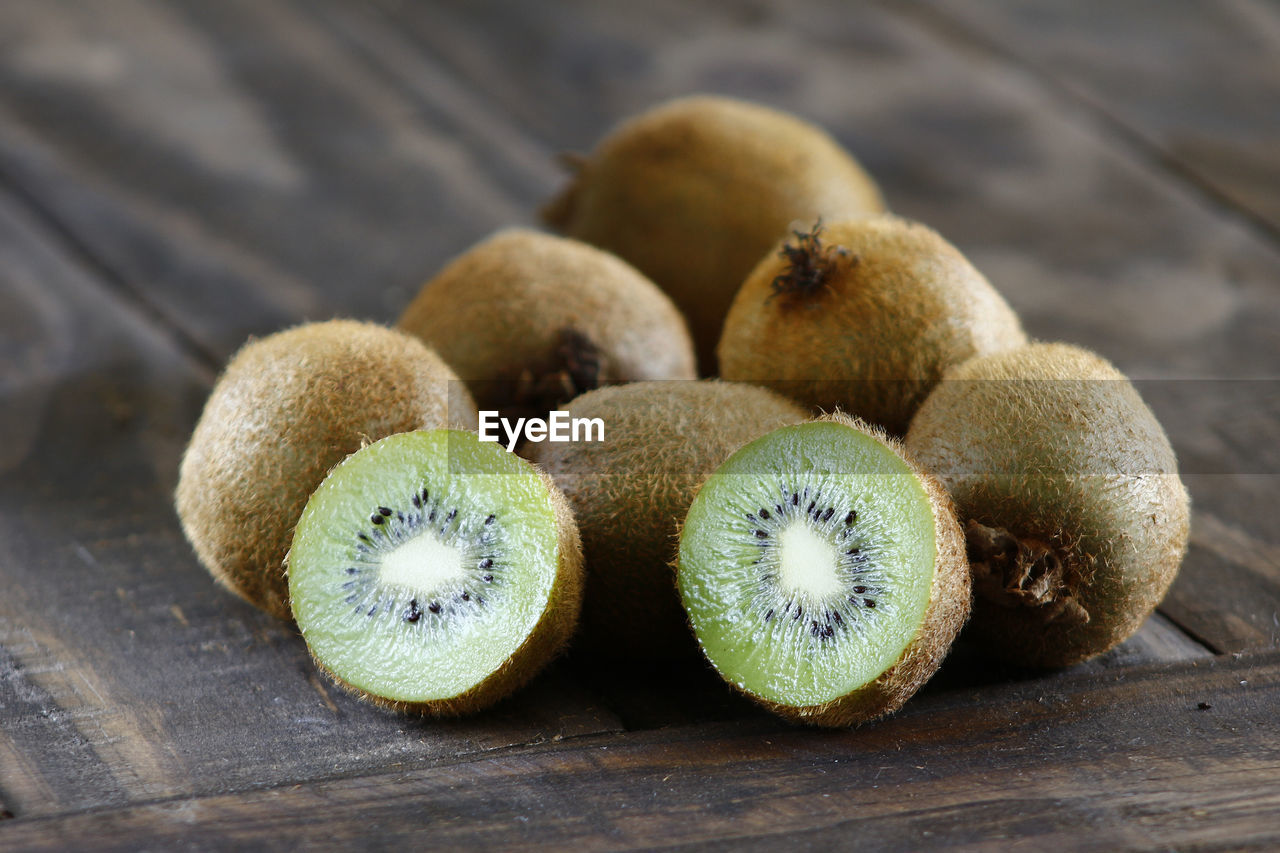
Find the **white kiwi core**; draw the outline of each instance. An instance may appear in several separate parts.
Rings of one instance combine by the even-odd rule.
[[[837,566],[837,552],[832,542],[821,536],[808,523],[796,522],[784,529],[779,536],[779,548],[780,554],[778,584],[787,593],[806,595],[811,598],[823,598],[838,594],[842,589]]]
[[[422,533],[398,546],[383,557],[379,570],[379,578],[382,583],[399,585],[427,597],[436,590],[464,579],[466,574],[463,564],[463,556],[460,550],[441,541],[430,533]]]

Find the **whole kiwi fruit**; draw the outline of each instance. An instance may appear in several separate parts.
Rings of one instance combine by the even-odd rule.
[[[969,358],[1018,346],[1027,342],[1019,320],[1000,295],[957,249],[929,227],[893,215],[833,222],[791,235],[760,261],[737,294],[725,322],[718,352],[723,378],[766,385],[814,408],[843,410],[901,436],[915,411],[946,369]]]
[[[283,619],[291,619],[284,563],[294,525],[311,494],[333,466],[366,442],[404,431],[455,424],[475,428],[476,410],[464,387],[447,365],[418,339],[376,324],[343,319],[300,325],[247,343],[234,355],[213,387],[183,456],[176,491],[176,508],[184,531],[198,557],[215,579],[253,604]]]
[[[949,489],[965,528],[976,599],[972,633],[993,655],[1034,668],[1066,666],[1105,652],[1131,635],[1159,603],[1175,576],[1188,544],[1189,497],[1178,475],[1175,455],[1162,427],[1123,374],[1096,354],[1067,344],[1033,343],[1024,347],[971,360],[951,370],[920,409],[905,440],[908,450]]]
[[[310,497],[296,527],[288,559],[290,602],[300,630],[317,664],[345,687],[374,702],[398,710],[445,716],[472,712],[491,705],[528,681],[561,649],[574,631],[581,598],[582,555],[576,526],[567,502],[547,476],[519,457],[466,431],[431,430],[394,434],[361,449],[338,464]]]
[[[860,421],[835,415],[770,432],[733,453],[701,486],[681,528],[677,574],[681,599],[705,656],[730,684],[786,719],[826,726],[844,726],[863,722],[898,709],[938,668],[970,610],[970,576],[961,531],[944,488],[905,457],[900,444]]]
[[[804,420],[806,413],[787,399],[760,387],[710,380],[678,382],[642,382],[600,389],[583,395],[564,407],[573,418],[599,418],[605,425],[604,442],[547,443],[536,445],[532,458],[548,472],[565,493],[579,523],[585,556],[586,582],[580,649],[600,657],[657,660],[698,655],[675,592],[671,563],[675,555],[677,530],[700,483],[731,453],[746,442],[780,426]]]
[[[419,291],[396,325],[431,345],[468,385],[480,408],[503,410],[505,415],[541,415],[599,385],[650,379],[691,379],[696,377],[695,357],[685,322],[671,301],[651,282],[621,259],[581,242],[522,228],[509,228],[496,233],[454,259]]]
[[[630,262],[667,292],[689,320],[703,374],[715,373],[714,351],[728,307],[742,281],[761,256],[798,222],[806,227],[818,219],[851,218],[884,210],[880,190],[853,157],[824,130],[795,116],[761,105],[718,96],[700,95],[670,100],[625,121],[608,133],[589,156],[575,163],[577,170],[568,188],[543,209],[544,220],[566,234],[611,251]]]

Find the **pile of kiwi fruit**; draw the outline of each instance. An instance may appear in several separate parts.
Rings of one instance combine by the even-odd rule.
[[[1064,667],[1103,653],[1129,637],[1161,601],[1186,551],[1190,507],[1167,436],[1129,381],[1103,358],[1073,345],[1029,341],[1013,309],[961,252],[928,226],[887,213],[881,192],[856,159],[823,129],[775,109],[722,97],[696,95],[661,104],[616,126],[590,154],[573,157],[570,184],[542,210],[552,234],[526,227],[501,229],[443,265],[392,325],[345,319],[306,323],[244,344],[215,384],[180,465],[176,512],[199,560],[224,587],[297,627],[317,666],[350,692],[397,711],[447,716],[481,711],[511,694],[571,645],[589,665],[615,667],[627,660],[701,660],[733,688],[786,720],[825,726],[856,725],[898,710],[936,671],[961,632],[987,654],[1027,667]],[[558,412],[604,425],[603,440],[529,442],[511,451],[476,430],[482,409],[512,419]]]

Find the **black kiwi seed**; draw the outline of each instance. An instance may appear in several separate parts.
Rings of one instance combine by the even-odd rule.
[[[428,605],[428,609],[432,614],[437,614],[441,612],[441,605],[437,602],[432,602]]]
[[[823,522],[829,521],[834,513],[834,507],[829,507],[825,512],[822,517]]]
[[[485,526],[490,525],[495,521],[495,514],[489,514],[484,521]]]
[[[380,506],[377,511],[380,514],[385,517],[389,517],[393,514],[393,510],[384,506]]]
[[[460,596],[461,600],[466,601],[470,601],[471,597],[469,591],[463,590]]]
[[[479,568],[484,569],[489,569],[493,565],[493,561],[491,557],[486,557],[479,562]]]
[[[767,520],[771,517],[767,509],[762,508],[760,511],[760,517]]]
[[[422,614],[416,599],[411,599],[407,610],[404,616],[404,620],[411,623],[417,622],[420,618]]]
[[[380,525],[384,523],[384,519],[380,514],[374,513],[370,518],[371,522],[376,525]]]
[[[493,582],[493,574],[485,574],[482,578],[484,582],[489,583]]]
[[[857,517],[857,512],[851,510],[845,518],[845,525],[847,526],[852,525],[856,521]]]
[[[758,529],[753,532],[757,538],[763,539],[768,537],[768,534],[762,530]]]

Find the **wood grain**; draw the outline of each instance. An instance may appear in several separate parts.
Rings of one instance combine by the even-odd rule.
[[[1191,0],[1142,0],[1118,5],[1101,1],[1049,4],[1011,0],[996,3],[923,1],[935,15],[1041,73],[1105,116],[1140,145],[1148,146],[1184,178],[1200,184],[1216,198],[1246,213],[1280,241],[1280,165],[1274,153],[1280,146],[1280,112],[1273,107],[1280,99],[1280,7],[1267,0],[1229,0],[1206,4]]]
[[[530,219],[536,199],[551,190],[555,174],[551,154],[512,156],[522,143],[494,120],[477,128],[457,96],[429,110],[384,81],[311,16],[308,3],[106,1],[89,5],[17,0],[0,13],[0,172],[126,291],[186,333],[217,364],[252,333],[266,333],[296,321],[342,315],[391,320],[446,259],[500,225]],[[544,165],[540,176],[518,165],[535,159]]]
[[[89,841],[101,849],[287,843],[319,848],[482,845],[487,849],[622,849],[689,846],[749,849],[785,847],[908,850],[937,846],[983,849],[1016,843],[1040,850],[1147,850],[1222,846],[1263,849],[1280,842],[1274,815],[1280,804],[1280,742],[1272,719],[1280,688],[1280,660],[1273,654],[1149,668],[1054,684],[1028,682],[919,702],[893,719],[850,732],[778,731],[750,721],[581,740],[547,748],[519,749],[459,764],[204,798],[188,798],[47,820],[12,820],[5,829],[5,840],[27,849],[63,849]]]

